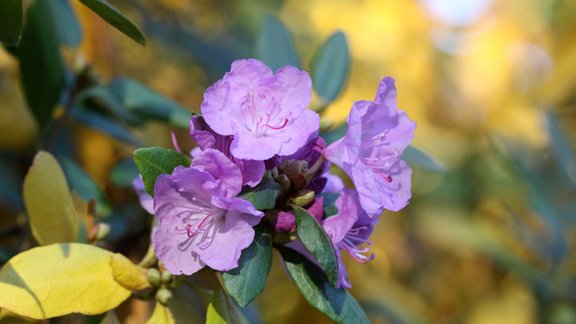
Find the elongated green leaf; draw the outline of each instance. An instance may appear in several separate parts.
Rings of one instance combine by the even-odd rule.
[[[59,156],[59,160],[73,190],[77,192],[84,200],[95,200],[97,204],[97,211],[100,216],[106,216],[111,212],[110,207],[104,198],[104,194],[89,174],[80,166],[70,158],[63,156]]]
[[[139,174],[138,168],[136,166],[132,158],[126,158],[121,160],[114,166],[109,175],[109,178],[111,182],[120,187],[125,188],[132,187],[132,182]]]
[[[247,323],[247,321],[236,305],[234,303],[226,294],[222,289],[218,289],[214,291],[214,292],[206,313],[206,324],[242,324]]]
[[[249,201],[254,205],[256,209],[261,210],[271,209],[275,207],[277,197],[281,189],[279,184],[275,182],[268,182],[251,189],[245,193],[241,194],[239,198]]]
[[[292,42],[290,33],[280,20],[272,16],[266,16],[263,20],[257,40],[256,44],[255,57],[265,63],[274,71],[286,65],[300,67],[300,60]]]
[[[296,217],[296,232],[307,251],[311,253],[322,267],[328,278],[330,283],[335,286],[339,278],[337,257],[332,244],[326,233],[318,222],[304,209],[297,206],[292,206]]]
[[[137,146],[141,145],[139,140],[132,134],[126,126],[104,114],[84,106],[85,105],[81,105],[76,107],[70,111],[70,116],[82,124],[89,126],[109,135],[114,138],[123,142]]]
[[[403,159],[411,164],[431,171],[440,172],[444,172],[446,171],[445,167],[431,157],[427,154],[412,146],[410,146],[403,152],[402,159]]]
[[[343,124],[327,132],[321,134],[321,135],[325,140],[327,144],[328,145],[338,140],[343,137],[346,133],[348,128],[348,124],[347,123],[343,123]]]
[[[188,129],[190,120],[191,112],[181,105],[174,101],[166,97],[161,95],[144,85],[133,80],[122,78],[117,78],[108,85],[108,89],[118,97],[123,107],[129,111],[136,113],[144,118],[168,122],[173,126],[182,129]]]
[[[146,45],[146,40],[143,34],[133,22],[125,16],[117,9],[105,0],[79,0],[97,14],[108,23],[135,41],[142,45]]]
[[[261,292],[264,289],[268,275],[270,271],[272,259],[272,241],[270,233],[267,232],[263,226],[256,227],[255,239],[250,246],[242,251],[238,268],[222,273],[222,277],[227,293],[242,307],[244,307],[254,300]]]
[[[330,37],[315,54],[311,64],[311,70],[313,86],[317,93],[322,99],[326,103],[333,101],[338,95],[342,89],[346,81],[349,71],[350,57],[347,43],[345,35],[341,32],[335,32]]]
[[[52,112],[60,98],[65,81],[65,68],[58,45],[58,37],[54,22],[50,14],[48,1],[35,1],[29,9],[21,43],[16,52],[20,62],[20,68],[21,80],[26,99],[33,114],[41,127],[45,126],[52,116]]]
[[[309,304],[327,316],[332,320],[338,323],[370,323],[363,310],[351,294],[344,289],[332,287],[327,281],[326,277],[318,267],[297,252],[280,246],[278,248],[286,265],[287,269],[303,296]]]
[[[16,314],[36,319],[44,319],[69,314],[74,312],[90,315],[103,313],[116,307],[130,296],[131,292],[123,287],[114,280],[109,264],[112,253],[95,246],[76,243],[56,244],[30,249],[17,255],[4,265],[0,273],[0,307]]]
[[[0,41],[6,45],[11,46],[18,46],[20,39],[22,30],[23,14],[22,0],[3,0],[0,6]]]
[[[43,245],[62,242],[71,242],[76,240],[80,224],[68,186],[63,172],[55,158],[48,152],[40,151],[36,156],[25,179],[23,191],[25,204],[32,232],[36,240]]]
[[[191,163],[190,159],[174,150],[156,147],[155,147],[137,149],[134,153],[134,161],[140,172],[147,192],[152,196],[154,195],[154,187],[158,176],[162,174],[171,174],[176,167],[182,165],[188,167]]]
[[[70,4],[69,0],[51,0],[47,2],[49,5],[51,15],[54,22],[59,40],[59,43],[71,47],[77,47],[80,43],[82,39],[82,29]]]

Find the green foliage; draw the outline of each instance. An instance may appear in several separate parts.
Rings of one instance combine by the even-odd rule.
[[[19,46],[21,34],[22,30],[23,14],[22,0],[3,0],[0,9],[0,42],[9,46]]]
[[[325,275],[321,270],[310,261],[303,256],[288,248],[278,247],[286,266],[286,268],[303,296],[309,304],[324,314],[337,323],[370,323],[364,312],[351,294],[344,289],[334,287],[329,284]]]
[[[265,63],[274,71],[286,65],[291,65],[296,67],[300,67],[300,60],[292,42],[290,33],[281,21],[272,16],[267,16],[263,19],[256,43],[255,57]]]
[[[133,22],[125,16],[117,9],[105,0],[79,0],[97,14],[108,23],[135,41],[142,45],[146,45],[146,40],[143,34]]]
[[[238,308],[234,303],[222,289],[216,289],[213,294],[212,298],[209,305],[208,305],[206,317],[206,324],[243,324],[248,323]]]
[[[403,159],[413,165],[421,168],[436,172],[445,172],[446,170],[444,166],[435,160],[431,156],[412,146],[409,146],[404,152],[402,158]]]
[[[174,150],[157,147],[150,147],[148,148],[141,148],[134,151],[134,161],[140,172],[147,192],[152,196],[154,195],[154,187],[158,176],[162,174],[171,174],[176,167],[182,165],[188,167],[191,163],[190,159]]]
[[[25,96],[32,113],[41,127],[45,126],[51,119],[53,111],[60,98],[65,82],[65,76],[66,70],[60,52],[57,32],[54,21],[49,13],[50,7],[47,1],[35,1],[29,9],[20,45],[15,51],[20,62],[20,71],[21,81]]]
[[[142,84],[136,81],[124,78],[117,78],[107,85],[99,85],[93,86],[81,92],[76,99],[77,104],[89,111],[93,107],[97,108],[101,111],[110,113],[115,117],[132,126],[140,126],[149,120],[164,122],[169,124],[173,127],[180,129],[188,129],[191,113],[185,108],[179,104],[159,94]]]
[[[272,241],[271,234],[262,226],[255,227],[255,238],[251,245],[243,251],[239,260],[239,267],[235,269],[222,273],[223,282],[227,292],[241,307],[244,307],[254,300],[264,289],[268,275],[270,271],[272,260]]]
[[[32,165],[29,170],[24,182],[24,200],[30,225],[34,236],[38,242],[43,245],[62,242],[72,242],[76,240],[78,235],[81,219],[84,215],[78,215],[63,172],[55,158],[49,153],[40,151],[36,156]]]
[[[16,314],[36,319],[45,319],[73,313],[80,313],[89,315],[103,313],[116,307],[130,296],[130,292],[115,281],[109,264],[112,253],[94,246],[76,243],[56,244],[30,249],[17,255],[4,265],[0,273],[0,307]]]
[[[80,45],[82,38],[82,29],[70,4],[69,0],[52,0],[47,2],[49,6],[49,11],[54,22],[60,44],[74,48]]]
[[[246,192],[239,195],[239,197],[250,202],[254,205],[256,209],[260,210],[264,210],[271,209],[275,207],[277,197],[281,189],[279,184],[275,182],[266,182],[255,187]]]
[[[110,172],[109,177],[110,181],[117,186],[123,188],[132,188],[132,182],[139,174],[138,168],[136,166],[132,158],[126,158],[121,160],[114,166]]]
[[[344,86],[349,73],[350,57],[348,46],[345,35],[341,32],[336,32],[330,36],[326,42],[320,47],[314,55],[311,65],[311,71],[312,81],[314,88],[325,104],[334,100],[338,95]]]
[[[97,204],[97,211],[99,215],[104,216],[109,215],[111,211],[109,205],[106,201],[104,194],[89,174],[85,171],[73,160],[67,157],[63,156],[59,158],[62,167],[72,189],[80,195],[85,200],[95,200]]]
[[[322,227],[306,210],[300,207],[293,206],[294,213],[296,218],[296,233],[306,249],[309,252],[314,256],[325,272],[330,283],[335,286],[339,277],[337,256],[336,255],[331,241]]]

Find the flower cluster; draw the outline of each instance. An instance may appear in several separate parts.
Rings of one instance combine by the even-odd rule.
[[[144,204],[158,219],[152,238],[156,254],[170,272],[177,274],[191,274],[206,266],[219,271],[225,271],[236,268],[242,251],[254,240],[253,226],[262,223],[277,237],[292,238],[297,225],[291,205],[304,207],[323,229],[331,241],[338,260],[339,287],[351,287],[340,255],[344,252],[363,264],[375,257],[368,253],[369,237],[379,216],[385,209],[398,211],[407,204],[411,195],[410,188],[411,168],[400,158],[413,136],[415,125],[397,105],[394,79],[383,78],[374,101],[355,101],[349,116],[347,134],[328,146],[319,133],[320,119],[317,113],[307,108],[312,98],[311,80],[307,73],[289,65],[274,73],[263,63],[254,59],[236,60],[223,78],[206,90],[200,116],[192,116],[189,133],[198,146],[192,153],[191,167],[177,167],[173,173],[159,176],[155,185],[153,203],[147,198],[139,178],[134,181]],[[272,208],[258,211],[242,194],[273,182],[279,189]],[[341,179],[329,172],[332,163],[350,176],[355,189],[345,188]],[[298,250],[299,242],[274,240]],[[314,261],[312,255],[302,252]]]

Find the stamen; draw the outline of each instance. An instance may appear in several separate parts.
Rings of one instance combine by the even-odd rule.
[[[177,152],[184,154],[180,148],[178,143],[177,140],[176,135],[174,131],[171,131],[171,137],[172,143]]]
[[[390,182],[394,181],[393,180],[391,175],[387,175],[389,176],[385,177],[385,180],[390,183]]]
[[[279,130],[285,128],[289,121],[288,119],[284,119],[282,123],[282,125],[278,126],[273,126],[269,124],[266,125],[266,127],[267,127],[274,130]]]

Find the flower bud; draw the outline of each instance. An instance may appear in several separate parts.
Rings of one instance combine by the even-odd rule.
[[[160,272],[155,268],[149,268],[147,274],[147,278],[150,283],[153,287],[159,287],[162,281],[161,278]]]
[[[160,288],[157,293],[155,297],[157,301],[166,306],[171,300],[173,298],[173,294],[172,293],[169,289],[165,288]]]
[[[110,232],[110,225],[106,223],[98,223],[97,225],[96,223],[97,229],[97,230],[95,238],[96,241],[100,241],[104,239]]]
[[[283,190],[285,192],[289,192],[291,186],[290,181],[290,180],[287,175],[283,174],[279,175],[276,180]]]
[[[299,191],[297,196],[290,199],[291,203],[298,206],[303,207],[309,204],[314,200],[315,196],[315,195],[314,191],[307,189]]]
[[[163,270],[160,274],[160,279],[162,283],[168,285],[172,283],[173,276],[172,275],[170,272]]]

